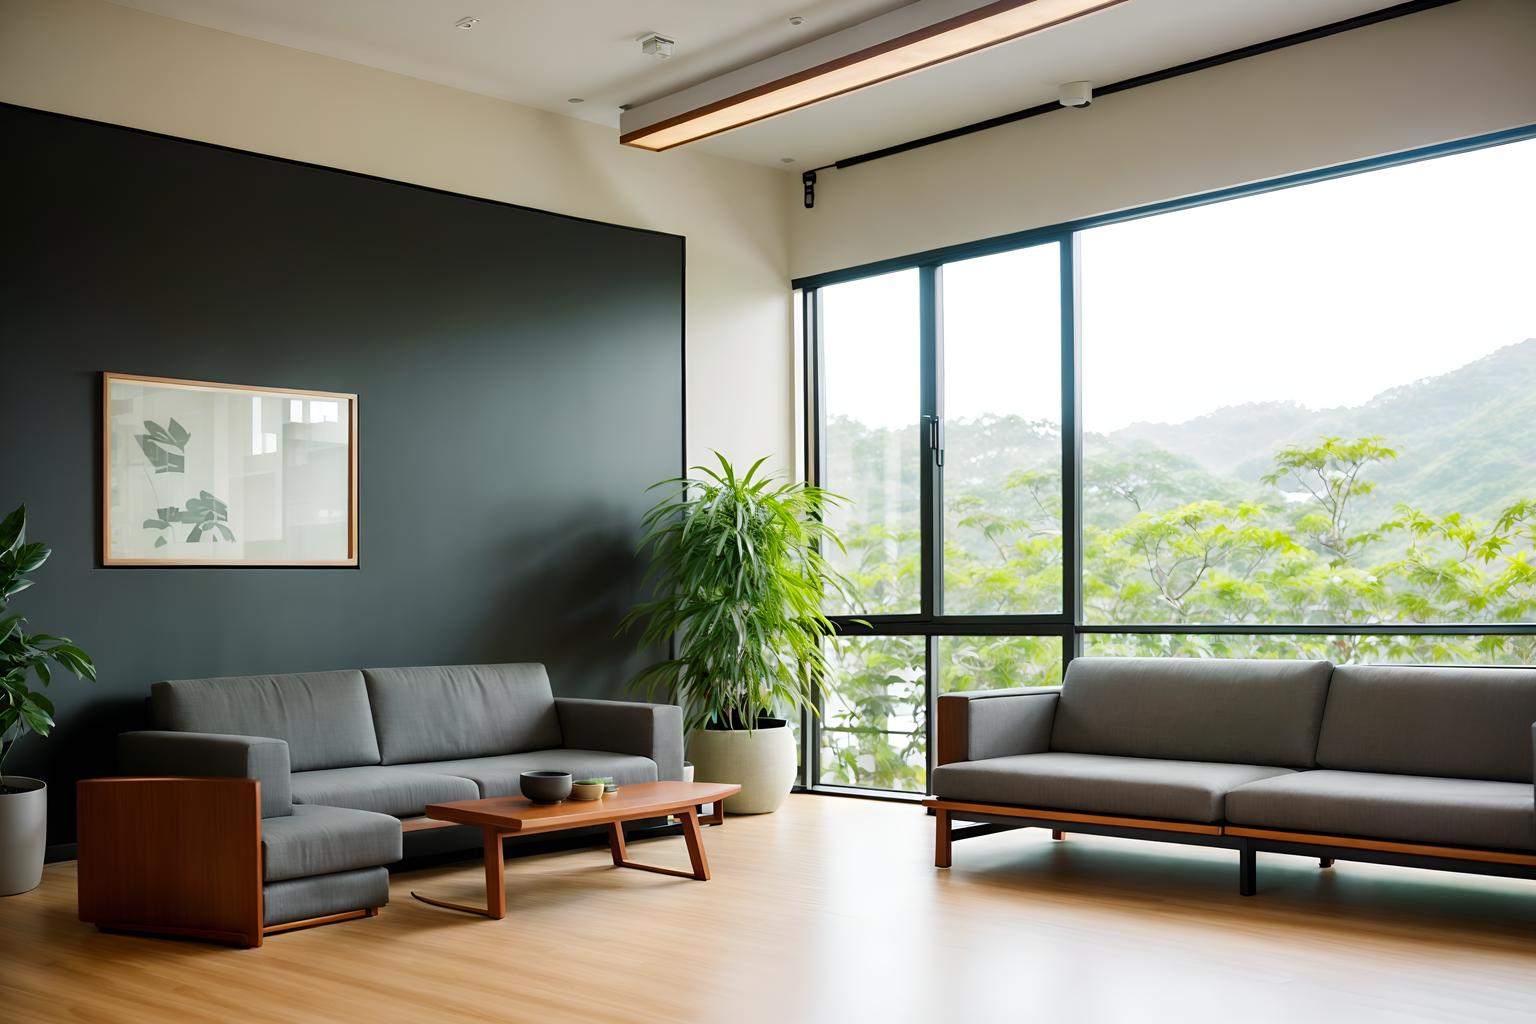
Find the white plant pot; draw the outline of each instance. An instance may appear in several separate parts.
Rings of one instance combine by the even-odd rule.
[[[693,763],[685,760],[683,763],[682,776],[682,781],[690,783],[695,782],[695,767]],[[701,816],[707,816],[711,814],[713,810],[713,804],[700,805],[699,812]]]
[[[0,793],[0,896],[20,894],[35,888],[40,884],[46,848],[47,807],[47,786],[40,780],[17,776],[0,777],[0,787],[18,788],[22,792]]]
[[[794,736],[786,724],[775,727],[762,727],[752,730],[697,730],[690,735],[686,755],[694,765],[696,778],[701,782],[733,783],[741,786],[741,792],[725,800],[725,811],[735,814],[768,813],[778,809],[790,793],[797,772],[797,761]]]

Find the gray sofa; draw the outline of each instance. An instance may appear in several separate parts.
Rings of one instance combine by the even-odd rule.
[[[953,840],[1022,826],[1095,833],[1227,848],[1239,852],[1241,893],[1253,894],[1258,851],[1316,856],[1325,867],[1344,859],[1536,878],[1536,754],[1536,668],[1333,666],[1327,662],[1140,658],[1077,658],[1071,662],[1061,687],[944,694],[938,700],[938,754],[928,804],[937,816],[936,863],[949,867]],[[977,823],[955,830],[955,820]]]
[[[159,682],[152,687],[151,706],[156,730],[121,735],[118,760],[123,774],[157,780],[173,777],[254,780],[259,783],[261,921],[226,930],[248,939],[298,925],[373,913],[388,901],[387,865],[402,858],[404,834],[419,835],[442,824],[422,817],[427,804],[517,794],[522,771],[563,769],[577,776],[611,776],[621,785],[682,778],[681,712],[677,706],[555,697],[543,664],[506,665],[374,669]],[[138,837],[139,842],[200,842],[193,820],[180,836]],[[131,928],[133,922],[103,921],[122,912],[95,908],[97,923]],[[97,868],[81,855],[82,875]],[[82,835],[92,827],[82,814]],[[467,841],[478,848],[478,832]]]

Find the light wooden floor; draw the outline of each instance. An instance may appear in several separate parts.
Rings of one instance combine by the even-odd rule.
[[[270,937],[260,950],[238,951],[195,943],[100,934],[75,920],[73,864],[50,865],[41,889],[0,902],[0,1021],[393,1021],[896,1022],[1085,1021],[1536,1021],[1536,884],[1349,864],[1326,872],[1301,859],[1260,856],[1260,895],[1240,899],[1232,854],[1086,837],[1055,844],[1036,829],[963,841],[948,872],[932,868],[932,823],[917,807],[798,795],[777,815],[736,819],[704,832],[715,880],[701,883],[612,868],[606,848],[513,860],[507,870],[509,916],[499,923],[439,910],[409,899],[412,887],[451,899],[480,900],[483,874],[477,862],[395,876],[391,903],[378,918]],[[646,859],[684,865],[680,838],[642,844]]]

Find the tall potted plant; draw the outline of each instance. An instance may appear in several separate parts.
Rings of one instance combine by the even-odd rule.
[[[762,813],[776,810],[788,796],[797,770],[792,732],[780,714],[814,704],[815,691],[827,680],[826,643],[835,639],[835,629],[821,609],[828,595],[850,596],[851,584],[830,566],[821,549],[842,544],[823,520],[824,511],[841,500],[820,488],[759,475],[762,459],[741,474],[718,452],[719,471],[694,466],[700,476],[666,480],[654,486],[670,492],[644,516],[653,596],[628,613],[621,630],[643,621],[642,648],[676,639],[675,656],[644,669],[633,682],[647,692],[668,691],[684,708],[688,755],[699,780],[741,784],[741,792],[726,803],[732,813]]]
[[[46,845],[47,787],[41,780],[4,774],[4,762],[20,740],[30,732],[46,737],[54,725],[54,706],[42,692],[30,689],[33,676],[46,688],[51,680],[50,661],[81,679],[95,680],[95,668],[88,655],[65,638],[46,634],[27,634],[25,618],[7,612],[10,599],[33,584],[24,575],[42,566],[52,552],[42,542],[26,543],[26,511],[23,505],[0,522],[0,896],[29,891],[40,883]]]

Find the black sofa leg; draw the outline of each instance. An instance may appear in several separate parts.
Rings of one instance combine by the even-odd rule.
[[[1332,857],[1319,858],[1319,869],[1325,869],[1332,868],[1335,863],[1335,859]]]
[[[1239,848],[1240,858],[1240,894],[1245,897],[1252,896],[1256,893],[1256,852],[1250,843],[1245,843]]]

